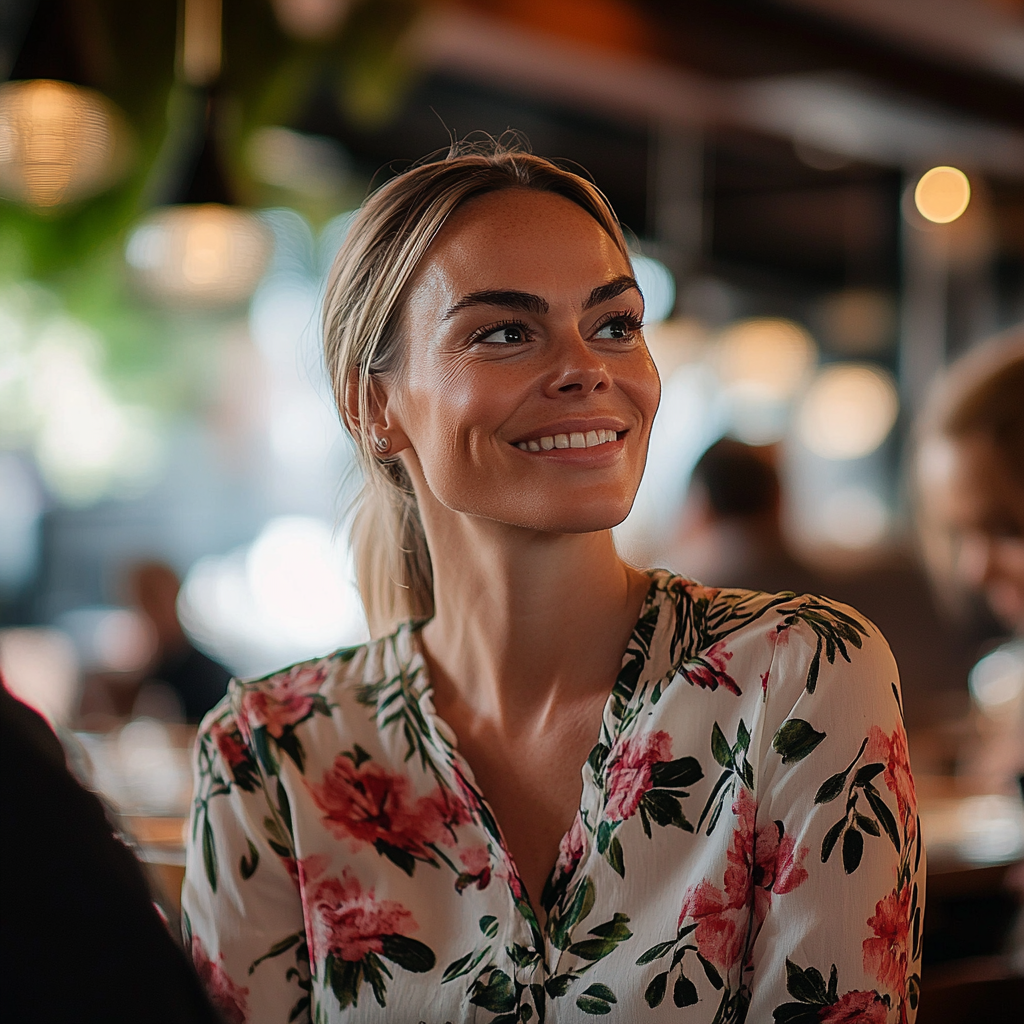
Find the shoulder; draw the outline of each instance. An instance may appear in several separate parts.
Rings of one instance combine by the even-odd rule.
[[[205,718],[200,727],[200,737],[211,737],[220,748],[235,741],[258,747],[264,735],[280,741],[300,726],[319,716],[347,715],[366,703],[366,691],[389,674],[397,657],[396,644],[399,634],[339,650],[325,656],[299,662],[263,676],[245,679],[232,678],[224,698]]]
[[[876,626],[854,608],[822,596],[787,592],[775,593],[712,587],[662,571],[652,572],[652,585],[661,595],[665,632],[670,644],[670,658],[674,669],[685,674],[703,671],[721,674],[720,685],[729,685],[725,667],[764,665],[774,683],[814,694],[823,676],[840,677],[844,683],[869,685],[871,679],[885,677],[895,683],[896,669],[889,647]]]

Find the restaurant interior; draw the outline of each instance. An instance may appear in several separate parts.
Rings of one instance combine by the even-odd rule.
[[[622,218],[646,304],[645,335],[664,388],[640,493],[615,538],[624,557],[716,585],[823,594],[858,608],[885,633],[898,663],[928,866],[919,1023],[1021,1020],[1024,992],[1024,617],[1010,623],[958,574],[928,500],[927,416],[950,365],[997,346],[1024,344],[1024,2],[1016,0],[307,0],[12,0],[0,9],[0,670],[8,689],[51,722],[78,777],[99,796],[146,870],[159,906],[176,931],[196,725],[234,676],[250,677],[369,638],[347,538],[359,470],[323,368],[319,321],[327,274],[355,210],[373,187],[452,141],[489,134],[586,171]],[[1017,489],[1017,530],[1024,528],[1024,489]]]

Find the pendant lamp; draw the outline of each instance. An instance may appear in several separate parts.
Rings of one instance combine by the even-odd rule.
[[[254,214],[234,205],[232,192],[222,166],[215,130],[216,86],[221,64],[221,0],[183,0],[183,28],[176,74],[180,122],[172,136],[172,148],[162,169],[168,182],[162,202],[139,222],[128,238],[125,257],[143,291],[167,305],[213,308],[235,306],[250,297],[266,267],[272,244],[270,232]]]

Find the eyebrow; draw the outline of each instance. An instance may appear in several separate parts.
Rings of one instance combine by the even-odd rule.
[[[443,318],[446,322],[464,309],[479,305],[487,305],[536,314],[543,314],[549,312],[550,306],[544,298],[536,294],[515,290],[484,290],[469,293],[448,309]],[[635,279],[629,275],[622,275],[609,282],[593,289],[583,306],[584,310],[588,310],[619,295],[628,290],[634,289],[643,296]]]

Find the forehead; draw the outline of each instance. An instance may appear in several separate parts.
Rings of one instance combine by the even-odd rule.
[[[1002,454],[990,438],[981,434],[972,434],[958,439],[938,438],[930,440],[922,453],[921,476],[926,492],[930,492],[951,519],[967,522],[980,520],[997,511],[1013,512],[1024,521],[1024,488],[1015,479]]]
[[[562,294],[576,292],[583,296],[594,287],[631,270],[625,257],[601,225],[578,205],[560,195],[523,189],[510,189],[470,199],[451,216],[430,247],[414,279],[414,289],[423,283],[443,298],[459,297],[471,291],[494,289],[516,289],[556,299]]]

